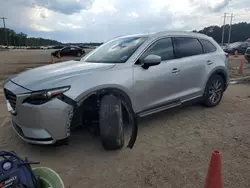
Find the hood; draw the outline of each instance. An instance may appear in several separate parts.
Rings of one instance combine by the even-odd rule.
[[[77,76],[97,71],[109,69],[115,66],[115,64],[99,63],[89,63],[81,61],[68,61],[66,62],[58,63],[44,66],[28,70],[19,74],[12,78],[10,80],[21,86],[31,90],[46,89],[45,87],[49,84],[49,85],[54,84],[65,79],[71,78]]]

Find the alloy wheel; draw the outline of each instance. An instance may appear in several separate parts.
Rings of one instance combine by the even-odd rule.
[[[223,89],[223,85],[221,80],[217,79],[213,81],[209,89],[209,99],[211,103],[216,104],[220,99],[222,95]]]

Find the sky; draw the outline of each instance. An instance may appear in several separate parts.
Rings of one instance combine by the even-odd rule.
[[[232,13],[234,14],[233,23],[244,22],[249,22],[250,18],[250,0],[0,0],[0,17],[7,17],[6,23],[6,27],[10,28],[16,31],[25,33],[31,37],[40,37],[52,39],[62,42],[104,42],[118,36],[123,35],[139,33],[148,33],[167,30],[185,30],[183,31],[199,30],[207,26],[214,25],[222,25],[223,21],[223,14],[228,12],[228,16]],[[230,24],[230,18],[228,17],[225,22]],[[0,23],[1,28],[3,23]]]

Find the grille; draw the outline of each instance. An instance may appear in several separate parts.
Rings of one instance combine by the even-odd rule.
[[[6,89],[4,89],[5,96],[6,98],[9,102],[12,108],[15,110],[16,106],[16,95],[10,91]]]

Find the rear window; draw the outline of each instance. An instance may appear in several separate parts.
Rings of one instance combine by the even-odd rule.
[[[211,53],[216,51],[217,49],[212,43],[207,40],[201,39],[200,38],[200,42],[201,42],[205,53]]]
[[[203,54],[203,50],[201,44],[198,40],[199,39],[194,38],[182,37],[177,37],[175,38],[174,39],[174,45],[175,49],[176,57],[179,58],[187,57],[196,55]]]

